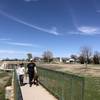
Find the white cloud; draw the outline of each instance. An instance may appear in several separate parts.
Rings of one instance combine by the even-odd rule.
[[[100,13],[100,10],[96,10],[97,13]]]
[[[71,31],[67,32],[70,34],[83,35],[99,35],[100,33],[100,29],[96,27],[91,27],[87,26],[89,27],[83,26],[79,27],[77,27],[77,31]]]
[[[29,43],[25,43],[13,42],[4,42],[11,45],[21,46],[32,47],[39,47],[41,46]]]
[[[22,51],[12,50],[0,50],[0,57],[1,59],[6,58],[25,58],[25,55],[28,53],[26,51]]]
[[[95,27],[87,26],[80,26],[82,27],[78,27],[77,30],[83,34],[91,35],[100,34],[99,32],[100,32],[99,28]]]
[[[26,22],[17,18],[13,16],[9,15],[1,10],[0,9],[0,14],[4,15],[5,16],[14,21],[27,26],[31,28],[33,28],[37,30],[45,32],[50,34],[57,35],[61,35],[59,34],[61,33],[57,32],[57,28],[54,29],[54,28],[50,30],[51,29],[48,29],[42,28],[32,24]]]
[[[39,56],[42,55],[38,52],[29,51],[21,50],[9,50],[5,49],[7,50],[3,49],[0,49],[0,59],[7,58],[27,58],[27,53],[31,53],[35,56]]]
[[[30,52],[32,53],[32,51],[23,51],[19,50],[21,51],[15,50],[9,50],[1,49],[0,52],[0,54],[26,54]],[[34,54],[37,54],[37,52],[34,52]]]
[[[19,51],[9,50],[0,50],[0,53],[3,54],[16,54],[25,53],[23,51]]]
[[[36,2],[40,0],[23,0],[26,2],[32,2],[30,1]]]
[[[10,38],[0,38],[0,41],[5,41],[12,40]]]

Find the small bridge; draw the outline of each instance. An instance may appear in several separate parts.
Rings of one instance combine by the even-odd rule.
[[[17,76],[16,70],[14,69],[13,73],[12,82],[13,92],[14,96],[13,94],[13,99],[9,99],[12,100],[84,100],[84,78],[76,75],[70,74],[65,73],[51,70],[50,69],[46,69],[41,67],[36,68],[38,69],[39,77],[39,81],[41,85],[38,86],[32,85],[32,87],[29,87],[28,80],[27,76],[24,81],[24,82],[28,84],[23,85],[25,86],[20,86],[19,83]]]
[[[38,66],[39,80],[41,85],[37,86],[33,85],[32,87],[29,87],[29,84],[24,85],[26,86],[21,86],[20,88],[19,83],[16,77],[17,76],[15,72],[14,77],[15,75],[14,80],[15,78],[14,83],[15,87],[14,85],[15,92],[13,93],[17,94],[15,96],[16,99],[14,100],[84,100],[84,78],[82,77],[71,74],[63,73],[64,72],[59,72],[43,68],[39,67]],[[28,81],[27,76],[24,82],[27,83],[28,83]],[[19,90],[18,88],[19,86]],[[51,95],[52,94],[54,95]]]
[[[57,100],[54,96],[49,93],[43,86],[39,85],[40,86],[32,85],[32,87],[29,87],[28,80],[24,80],[25,84],[26,82],[27,84],[23,86],[21,86],[21,89],[23,100]]]

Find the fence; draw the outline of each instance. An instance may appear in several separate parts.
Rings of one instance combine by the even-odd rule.
[[[14,88],[14,100],[23,100],[21,91],[20,86],[18,80],[17,74],[15,68],[14,71],[14,82],[13,80],[14,84],[13,82]]]
[[[61,72],[51,70],[43,68],[38,67],[39,77],[39,79],[42,85],[54,95],[59,99],[57,100],[83,100],[84,98],[84,79],[83,77],[75,76],[77,75],[68,74]]]

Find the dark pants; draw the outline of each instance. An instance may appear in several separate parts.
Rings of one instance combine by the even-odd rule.
[[[24,76],[23,75],[19,75],[20,86],[21,85],[23,85],[23,80]]]
[[[32,85],[32,81],[34,77],[34,73],[29,73],[29,81],[30,87]]]
[[[39,78],[38,74],[35,74],[34,77],[34,83],[35,85],[39,85],[39,81],[38,78]]]

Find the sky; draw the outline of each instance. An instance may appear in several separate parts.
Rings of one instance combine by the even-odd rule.
[[[27,57],[27,53],[32,53],[34,58],[35,56],[40,57],[42,56],[44,51],[48,51],[48,50],[52,52],[54,57],[68,57],[72,54],[79,54],[80,48],[81,47],[86,46],[90,47],[94,51],[100,51],[100,45],[99,47],[100,39],[100,0],[0,0],[0,59],[5,58],[25,58]]]

